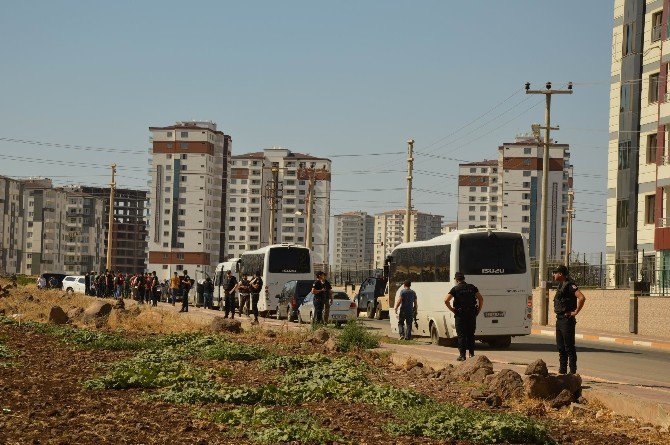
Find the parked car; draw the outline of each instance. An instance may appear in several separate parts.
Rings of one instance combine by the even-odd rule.
[[[378,298],[384,294],[387,281],[384,277],[369,277],[362,282],[357,295],[356,295],[355,300],[357,304],[357,312],[359,313],[365,311],[368,318],[374,318],[377,312]]]
[[[84,294],[86,289],[85,284],[85,276],[65,276],[62,281],[62,289],[69,293],[79,293]]]
[[[357,317],[357,307],[355,301],[350,300],[348,296],[345,292],[333,292],[333,302],[330,307],[329,318],[338,326],[345,323],[349,320],[355,320]],[[310,292],[305,298],[298,310],[298,321],[301,323],[311,322],[314,314],[314,302],[313,304],[314,295]]]
[[[298,321],[298,309],[303,302],[306,296],[310,293],[313,282],[312,280],[293,280],[285,283],[279,296],[279,301],[276,310],[276,318],[281,319],[285,318],[291,321]]]

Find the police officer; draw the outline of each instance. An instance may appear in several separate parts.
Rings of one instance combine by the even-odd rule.
[[[254,317],[252,324],[258,324],[258,305],[260,294],[263,288],[263,282],[260,271],[256,271],[254,279],[250,282],[251,292],[251,302],[252,310]]]
[[[418,310],[417,294],[411,289],[411,281],[408,280],[404,282],[404,288],[400,293],[394,308],[396,315],[398,315],[398,327],[400,339],[411,340],[412,328],[412,323],[415,314]]]
[[[569,277],[569,273],[566,266],[560,265],[553,270],[553,279],[559,283],[554,300],[554,310],[556,314],[556,341],[559,354],[559,374],[567,374],[569,365],[569,372],[574,375],[577,371],[577,357],[575,345],[575,330],[576,320],[575,316],[581,311],[585,302],[585,297],[574,282]]]
[[[469,356],[474,358],[474,351],[476,323],[476,317],[481,312],[483,305],[483,298],[476,286],[465,282],[464,274],[456,271],[455,276],[456,285],[449,292],[445,300],[445,304],[450,311],[455,314],[455,324],[458,341],[459,354],[458,361],[462,361],[466,360],[466,349],[469,350]],[[451,302],[453,299],[453,307]]]
[[[251,291],[250,282],[248,277],[245,273],[239,282],[238,286],[239,300],[239,316],[241,317],[243,313],[249,317],[250,289]]]
[[[314,311],[312,321],[313,324],[322,323],[323,321],[323,317],[324,301],[328,296],[328,291],[324,285],[325,278],[323,272],[318,271],[316,275],[317,278],[314,282],[312,286],[311,292],[313,295],[313,299]]]
[[[193,281],[188,274],[186,269],[185,271],[184,269],[183,274],[180,278],[180,286],[182,297],[182,307],[179,312],[188,312],[189,304],[189,292],[193,284]]]
[[[229,269],[226,274],[227,281],[224,293],[224,318],[228,318],[229,313],[234,320],[235,312],[235,293],[238,287],[238,282],[236,278]]]

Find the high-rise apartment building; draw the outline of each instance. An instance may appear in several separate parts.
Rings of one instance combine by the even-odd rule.
[[[388,256],[397,245],[402,243],[404,239],[404,231],[406,210],[391,210],[375,215],[374,230],[374,260],[375,268],[383,268],[385,258]],[[443,216],[424,213],[416,211],[411,211],[410,220],[410,241],[419,241],[431,239],[442,234],[442,224]]]
[[[214,122],[180,121],[168,127],[150,127],[152,138],[149,198],[150,203],[149,216],[148,269],[156,272],[162,279],[185,269],[193,276],[197,272],[212,275],[217,263],[225,257],[224,253],[228,164],[232,143],[231,137],[218,130]]]
[[[23,194],[23,182],[2,176],[0,176],[0,274],[7,274],[20,273],[21,267],[23,246],[22,242],[24,238],[23,231],[23,222],[24,218],[22,194]]]
[[[346,270],[361,270],[372,269],[374,265],[374,217],[362,211],[355,211],[335,215],[334,220],[334,241],[333,270],[339,271]]]
[[[310,180],[313,184],[312,203],[312,240],[313,260],[316,268],[324,268],[329,262],[329,240],[331,169],[331,160],[306,154],[296,153],[284,148],[272,148],[262,151],[232,156],[229,190],[226,254],[227,258],[239,257],[243,252],[266,246],[270,243],[270,228],[271,208],[269,199],[273,196],[272,190],[276,188],[276,206],[274,228],[274,242],[306,245],[307,227],[306,223]]]
[[[627,285],[630,280],[649,279],[641,276],[640,270],[645,269],[652,273],[656,269],[670,269],[670,141],[670,96],[668,87],[670,58],[668,19],[669,11],[667,1],[635,0],[615,0],[612,42],[609,134],[606,250],[606,263],[619,266],[608,271],[608,285]]]
[[[104,202],[100,199],[82,192],[53,187],[50,179],[33,179],[23,181],[24,234],[21,267],[21,273],[32,275],[48,272],[53,272],[77,275],[94,270],[99,271],[104,269],[104,237],[103,222]]]
[[[114,195],[114,231],[112,255],[112,265],[111,269],[117,272],[131,274],[147,270],[147,221],[146,214],[147,194],[146,190],[139,190],[116,188]],[[102,221],[104,228],[104,248],[103,257],[107,257],[107,250],[109,215],[109,202],[110,188],[79,185],[70,187],[74,191],[78,191],[101,199],[104,204],[104,213]]]
[[[458,224],[459,229],[482,227],[503,228],[522,233],[528,238],[531,257],[539,256],[540,214],[542,199],[542,176],[543,146],[532,137],[521,136],[509,143],[503,143],[498,149],[499,156],[498,160],[459,164],[459,191]],[[563,258],[565,246],[567,221],[568,191],[572,186],[573,168],[570,162],[569,144],[552,144],[550,148],[549,176],[548,181],[548,212],[547,253],[549,258],[559,259]]]

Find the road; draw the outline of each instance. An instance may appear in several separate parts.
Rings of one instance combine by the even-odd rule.
[[[584,380],[593,384],[604,383],[626,386],[638,386],[654,390],[670,398],[670,351],[661,350],[591,341],[577,340],[578,362],[578,370]],[[553,337],[542,335],[515,337],[509,349],[495,350],[482,343],[476,343],[477,354],[486,355],[491,361],[502,364],[525,365],[539,358],[543,359],[551,371],[556,372],[558,368],[558,355]],[[416,344],[403,346],[403,352],[416,354],[436,360],[444,360],[456,364],[457,348],[430,345],[429,338],[416,338]],[[371,320],[365,319],[364,324],[374,331],[384,335],[390,335],[390,325],[388,320]]]

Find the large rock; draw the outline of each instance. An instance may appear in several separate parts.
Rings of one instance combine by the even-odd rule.
[[[70,320],[78,318],[84,313],[84,309],[80,307],[71,307],[67,312],[67,316]]]
[[[339,350],[338,346],[336,342],[333,338],[329,338],[324,344],[324,348],[325,348],[327,352],[332,352],[330,353],[336,352]]]
[[[481,367],[477,369],[471,374],[470,373],[469,380],[470,382],[479,383],[484,383],[488,375],[491,375],[493,372],[493,370],[485,367]]]
[[[467,360],[452,371],[451,375],[457,380],[466,381],[470,381],[472,376],[477,372],[477,378],[482,375],[484,376],[481,381],[483,382],[486,376],[486,375],[493,374],[493,366],[489,359],[485,356],[477,356],[476,358]],[[483,371],[478,372],[481,368]]]
[[[573,402],[574,398],[573,394],[569,390],[564,389],[549,403],[552,408],[558,409],[565,406],[569,406]]]
[[[575,399],[581,395],[581,377],[577,374],[571,374],[555,376],[551,375],[547,376],[543,376],[534,374],[527,377],[524,383],[524,388],[527,396],[531,398],[551,400],[558,396],[565,388],[572,394]]]
[[[525,371],[525,375],[535,375],[533,374],[544,376],[548,376],[549,374],[546,363],[542,359],[538,359],[528,365]]]
[[[60,306],[53,306],[50,310],[49,317],[48,319],[49,323],[53,323],[59,325],[63,325],[67,323],[69,319],[67,315],[64,311]]]
[[[215,317],[212,321],[210,327],[213,332],[219,333],[223,332],[238,333],[242,333],[241,321],[234,319],[228,319],[221,317]]]
[[[108,316],[112,309],[112,305],[104,300],[93,301],[86,309],[83,314],[83,318],[88,320]]]
[[[519,398],[523,396],[524,392],[524,386],[522,378],[518,373],[510,369],[504,369],[493,375],[488,384],[488,390],[505,400],[513,398]]]
[[[313,333],[312,338],[316,341],[322,344],[326,343],[330,338],[330,333],[325,329],[318,329]]]

